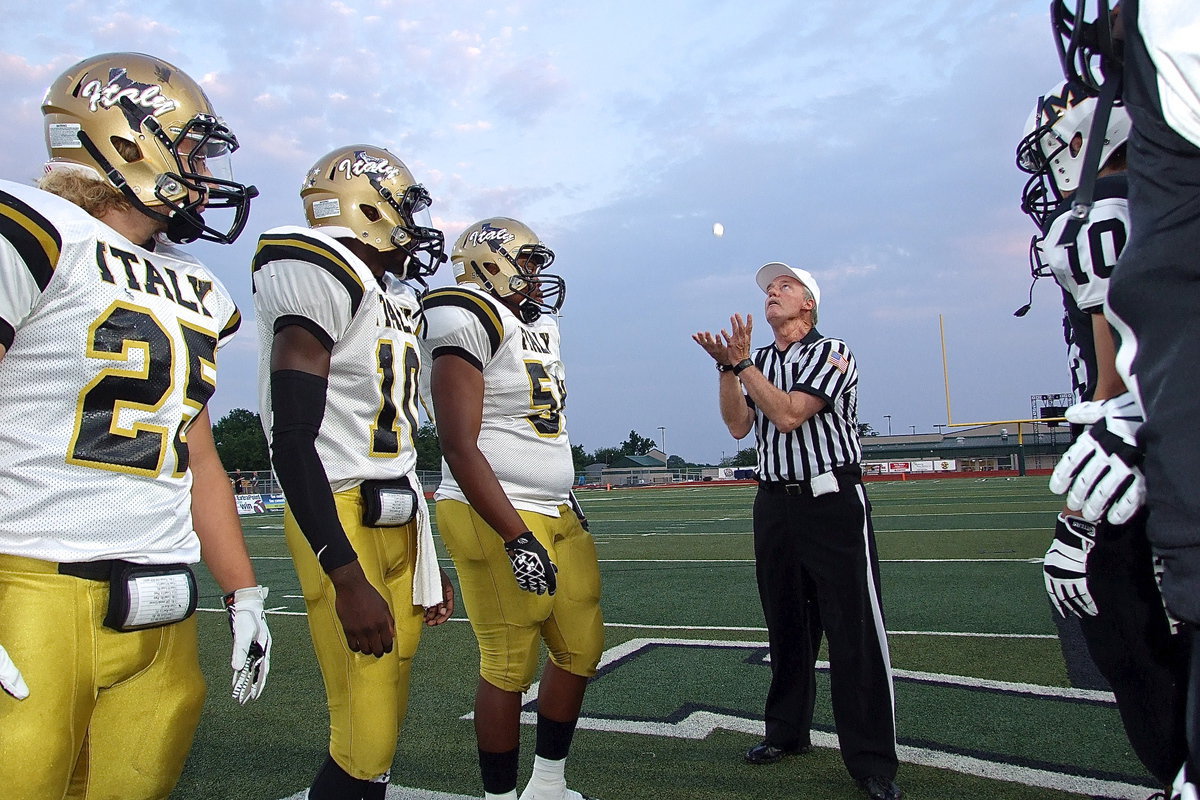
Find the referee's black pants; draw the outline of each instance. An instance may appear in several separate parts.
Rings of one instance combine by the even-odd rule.
[[[757,581],[769,637],[772,678],[765,709],[766,741],[786,748],[808,743],[814,692],[813,665],[821,631],[813,631],[811,600],[829,645],[831,701],[842,756],[850,776],[858,780],[873,775],[894,779],[897,770],[893,685],[879,589],[878,563],[868,501],[860,481],[852,478],[839,478],[839,491],[814,498],[807,487],[762,483],[754,501],[754,533]]]

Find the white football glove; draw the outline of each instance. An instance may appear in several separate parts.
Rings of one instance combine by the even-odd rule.
[[[1181,769],[1173,783],[1170,798],[1173,800],[1198,800],[1200,793],[1198,793],[1196,785],[1190,781],[1187,771],[1187,764]]]
[[[241,705],[259,697],[263,691],[269,670],[271,645],[272,641],[265,617],[264,602],[268,594],[267,587],[255,586],[237,590],[224,597],[233,639],[231,666],[234,672],[232,682],[232,697]]]
[[[1130,392],[1101,402],[1088,401],[1071,406],[1064,414],[1069,421],[1090,426],[1065,453],[1052,473],[1050,487],[1053,492],[1060,494],[1066,493],[1068,507],[1080,509],[1085,520],[1098,521],[1106,515],[1112,524],[1121,524],[1129,520],[1145,501],[1145,482],[1140,467],[1144,455],[1137,442],[1137,433],[1143,422],[1143,415],[1137,400]]]
[[[1097,608],[1088,590],[1086,560],[1095,543],[1096,524],[1074,516],[1059,514],[1055,530],[1055,537],[1045,556],[1043,566],[1045,588],[1052,603],[1062,616],[1066,617],[1068,613],[1081,617],[1085,614],[1093,616],[1097,615]]]
[[[0,688],[16,699],[22,700],[29,696],[29,689],[21,673],[9,656],[3,646],[0,646]]]

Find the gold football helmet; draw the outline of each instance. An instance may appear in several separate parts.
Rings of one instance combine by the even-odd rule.
[[[50,167],[71,166],[87,168],[119,190],[138,211],[167,224],[167,237],[179,243],[201,239],[226,243],[234,242],[246,224],[251,199],[259,193],[255,187],[233,182],[228,156],[239,147],[236,137],[216,114],[202,89],[182,71],[161,59],[138,53],[110,53],[89,58],[69,68],[49,87],[42,104]],[[202,213],[220,209],[232,209],[233,219],[223,231],[206,225]]]
[[[353,238],[383,253],[395,253],[394,266],[387,269],[405,279],[415,279],[424,284],[423,278],[432,275],[446,258],[443,233],[432,226],[429,211],[432,201],[424,187],[416,182],[410,171],[396,156],[385,149],[368,145],[351,145],[336,149],[320,158],[308,172],[301,190],[308,226],[323,229],[329,235]]]
[[[553,262],[555,255],[528,226],[514,219],[502,217],[493,217],[472,224],[457,239],[450,258],[457,283],[472,283],[502,299],[517,294],[519,315],[527,323],[532,322],[543,313],[558,313],[565,300],[565,282],[560,276],[544,272]]]

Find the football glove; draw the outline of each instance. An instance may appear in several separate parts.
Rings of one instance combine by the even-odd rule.
[[[588,520],[583,511],[573,491],[569,491],[568,499],[571,507],[579,520],[581,526],[585,532],[590,532],[590,526]]]
[[[3,646],[0,646],[0,688],[16,699],[22,700],[29,696],[29,689],[21,673],[9,656]]]
[[[268,587],[255,586],[237,590],[223,597],[228,614],[233,641],[231,664],[233,670],[232,696],[241,706],[259,697],[263,691],[269,670],[271,645],[272,641],[265,617],[264,602],[268,594]]]
[[[520,589],[540,595],[545,594],[554,595],[556,591],[556,576],[557,568],[551,560],[547,551],[530,531],[504,544],[517,583]]]
[[[1200,792],[1198,792],[1196,784],[1192,782],[1188,773],[1188,768],[1186,762],[1175,779],[1171,788],[1170,800],[1200,800]]]
[[[1135,438],[1144,420],[1137,400],[1130,392],[1118,396],[1101,402],[1090,401],[1071,406],[1064,414],[1069,421],[1090,426],[1065,453],[1052,473],[1050,487],[1056,494],[1066,493],[1068,507],[1080,509],[1085,519],[1097,521],[1106,516],[1112,524],[1121,524],[1129,520],[1145,500],[1145,482],[1140,467],[1144,455]]]
[[[1087,557],[1095,542],[1096,524],[1078,517],[1059,514],[1055,530],[1055,537],[1045,556],[1043,566],[1045,588],[1052,603],[1062,616],[1066,617],[1068,613],[1081,617],[1085,614],[1093,616],[1097,615],[1097,608],[1090,594],[1087,584]]]

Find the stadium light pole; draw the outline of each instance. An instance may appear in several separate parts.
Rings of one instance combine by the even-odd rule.
[[[915,425],[911,425],[908,427],[910,427],[912,431],[912,435],[915,435],[916,430],[916,426]]]
[[[892,434],[892,430],[891,423],[892,415],[888,414],[885,414],[884,417],[888,422],[888,435],[891,436]]]
[[[666,430],[665,426],[657,426],[660,433],[662,448],[664,455],[667,453],[666,448],[665,432]]]

